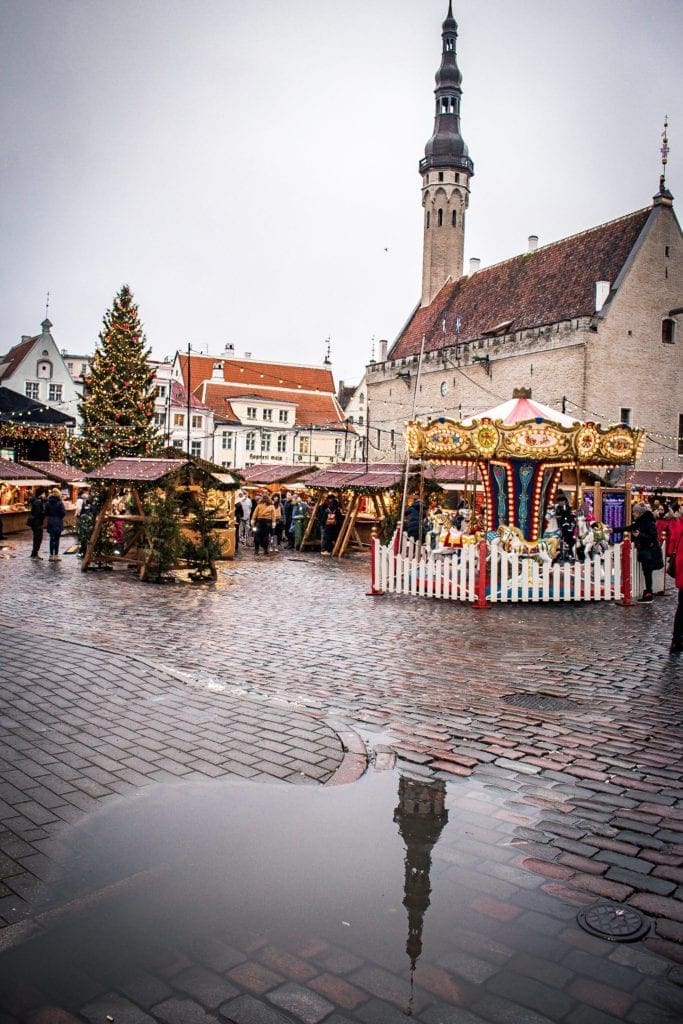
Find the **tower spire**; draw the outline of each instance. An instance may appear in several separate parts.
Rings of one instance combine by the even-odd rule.
[[[661,172],[659,180],[659,189],[657,194],[653,197],[655,205],[666,205],[671,206],[673,202],[673,196],[666,185],[666,169],[668,161],[669,150],[668,131],[668,115],[665,115],[663,130],[661,134],[662,142],[660,149],[661,159]]]
[[[442,25],[442,50],[441,63],[435,77],[435,117],[432,135],[425,146],[425,154],[418,167],[422,176],[422,203],[425,211],[424,232],[422,305],[428,305],[447,280],[461,278],[463,271],[464,234],[464,220],[469,198],[469,182],[474,173],[474,166],[460,131],[460,113],[462,76],[457,63],[456,46],[458,28],[452,12],[452,0],[449,0],[448,14]]]

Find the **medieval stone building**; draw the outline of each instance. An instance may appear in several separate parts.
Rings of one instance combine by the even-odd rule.
[[[419,165],[424,210],[422,296],[393,345],[367,368],[368,411],[372,434],[386,459],[403,454],[404,428],[414,409],[417,418],[470,416],[511,397],[514,387],[532,388],[534,398],[580,419],[644,427],[649,437],[637,469],[679,471],[683,465],[683,236],[673,208],[673,197],[662,174],[651,206],[540,248],[532,235],[527,252],[482,270],[472,261],[467,274],[463,274],[463,250],[473,165],[460,131],[461,78],[456,57],[457,26],[450,7],[442,28],[442,61],[436,77],[434,130]],[[666,169],[666,136],[662,172]]]

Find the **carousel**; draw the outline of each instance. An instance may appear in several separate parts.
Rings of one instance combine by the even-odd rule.
[[[575,509],[581,506],[582,476],[586,470],[633,464],[640,455],[645,441],[645,432],[622,424],[604,427],[592,422],[581,422],[533,400],[529,389],[514,390],[512,399],[474,417],[456,421],[440,418],[424,423],[412,421],[407,424],[408,457],[430,463],[475,466],[475,479],[481,482],[480,514],[490,534],[506,527],[517,530],[525,541],[532,543],[542,536],[546,520],[555,503],[559,486],[565,476],[573,481]]]

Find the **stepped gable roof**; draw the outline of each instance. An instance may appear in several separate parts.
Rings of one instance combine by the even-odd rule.
[[[307,390],[334,394],[335,390],[332,372],[328,368],[260,361],[249,359],[239,359],[200,355],[190,355],[190,386],[194,392],[205,381],[210,381],[215,363],[222,362],[224,381],[231,383],[238,383],[243,387],[259,386],[300,390]],[[179,352],[179,360],[183,379],[187,379],[187,370],[188,356]]]
[[[0,381],[11,376],[27,355],[35,343],[42,335],[37,335],[20,342],[15,345],[4,355],[0,356]]]
[[[264,400],[296,403],[295,425],[302,427],[326,427],[330,429],[344,429],[344,417],[336,401],[334,393],[311,393],[307,391],[285,391],[281,389],[261,388],[255,393],[251,387],[247,391],[238,385],[207,382],[204,391],[204,401],[220,417],[226,416],[226,407],[231,409],[234,417],[234,411],[230,406],[230,400],[248,397],[253,401]],[[274,428],[279,424],[273,423]]]
[[[550,244],[445,284],[429,306],[418,308],[390,351],[388,358],[393,360],[419,354],[423,334],[425,338],[425,351],[447,347],[498,333],[508,333],[544,326],[582,316],[592,316],[595,311],[595,282],[604,280],[614,284],[653,209],[648,207],[618,219]],[[456,336],[455,319],[459,319],[459,331]]]

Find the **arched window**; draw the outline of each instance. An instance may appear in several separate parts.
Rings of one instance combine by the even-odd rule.
[[[662,342],[665,344],[675,344],[675,333],[676,321],[670,317],[662,319]]]
[[[443,222],[443,211],[441,208],[438,210],[437,217],[437,224],[439,227],[442,226]]]
[[[453,210],[452,213],[452,226],[455,227],[457,226],[457,214],[455,210]]]

